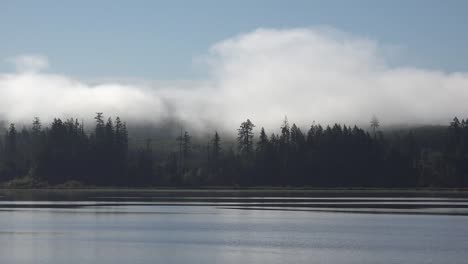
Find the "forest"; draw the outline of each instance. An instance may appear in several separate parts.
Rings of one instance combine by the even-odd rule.
[[[244,187],[261,186],[326,188],[341,187],[371,188],[468,187],[468,119],[460,121],[456,116],[447,126],[438,128],[435,134],[428,129],[407,129],[389,132],[380,131],[378,118],[372,118],[369,129],[337,124],[324,126],[314,123],[304,132],[295,124],[290,125],[287,119],[283,121],[278,133],[268,134],[263,127],[254,135],[255,124],[248,119],[240,124],[236,132],[237,138],[228,135],[225,140],[216,130],[209,137],[193,139],[187,130],[169,141],[170,149],[162,152],[149,137],[144,144],[134,144],[125,122],[118,117],[105,119],[103,113],[97,113],[93,127],[85,129],[84,124],[76,119],[62,120],[56,117],[51,124],[44,126],[38,117],[34,118],[32,124],[19,129],[12,123],[5,130],[0,140],[0,181],[4,187],[17,188],[62,186],[145,187],[169,186],[178,187],[224,186],[229,187]]]

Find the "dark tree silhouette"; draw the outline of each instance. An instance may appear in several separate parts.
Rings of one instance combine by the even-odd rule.
[[[221,150],[222,152],[220,141],[221,143],[220,137],[217,131],[216,131],[212,141],[212,156],[213,160],[217,163],[219,161],[221,154]]]
[[[267,152],[268,150],[269,142],[268,137],[265,132],[264,128],[262,126],[259,138],[259,140],[257,143],[257,153],[259,153],[261,155]]]
[[[182,150],[184,158],[187,159],[189,157],[191,150],[191,137],[187,131],[186,130],[182,139]]]
[[[12,122],[9,127],[5,142],[6,142],[6,146],[7,154],[13,156],[16,154],[17,144],[17,133],[14,122],[13,124]]]
[[[245,122],[241,123],[240,127],[238,130],[238,138],[237,136],[239,152],[243,155],[248,155],[252,154],[253,150],[253,129],[255,126],[248,118]]]
[[[64,120],[56,118],[49,124],[43,125],[38,117],[34,118],[31,125],[18,131],[14,123],[5,129],[0,140],[0,181],[9,186],[28,178],[32,184],[53,185],[78,182],[86,185],[105,186],[152,186],[159,185],[182,186],[220,185],[237,186],[291,186],[338,187],[468,187],[468,120],[455,118],[447,127],[394,131],[378,131],[379,123],[376,118],[371,123],[371,130],[368,132],[356,126],[333,124],[323,127],[319,124],[313,123],[305,135],[299,126],[285,119],[279,129],[278,134],[272,133],[269,137],[262,127],[258,139],[254,143],[253,124],[249,119],[242,123],[237,131],[237,152],[233,150],[236,146],[229,138],[222,141],[218,132],[208,139],[192,137],[186,132],[180,135],[177,142],[149,138],[145,141],[133,135],[130,142],[126,123],[119,118],[104,118],[103,113],[97,113],[94,126],[86,130],[83,123],[71,118]]]
[[[374,139],[376,136],[376,132],[379,127],[380,127],[380,123],[376,116],[374,116],[376,115],[372,116],[370,123],[370,125],[373,131]]]

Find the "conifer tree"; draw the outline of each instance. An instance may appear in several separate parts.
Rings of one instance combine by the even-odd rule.
[[[240,127],[238,130],[238,143],[239,153],[242,155],[248,155],[252,154],[253,150],[253,129],[255,126],[248,118],[245,122],[241,123]]]
[[[219,158],[220,158],[221,152],[220,138],[218,132],[216,131],[212,141],[212,153],[213,153],[212,157],[215,162],[218,162]]]

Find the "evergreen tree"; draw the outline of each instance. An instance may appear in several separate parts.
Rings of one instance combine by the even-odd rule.
[[[305,146],[305,139],[304,135],[301,130],[301,129],[296,126],[296,124],[293,124],[291,128],[290,137],[292,147],[294,151],[298,151]]]
[[[393,137],[378,131],[379,121],[373,121],[371,134],[358,127],[338,124],[328,125],[325,130],[320,124],[313,123],[305,136],[295,123],[290,127],[286,118],[283,122],[279,136],[273,133],[269,138],[262,127],[253,152],[253,123],[247,119],[238,130],[239,154],[234,153],[231,148],[222,154],[221,141],[217,131],[203,148],[186,132],[179,137],[180,147],[180,157],[174,152],[166,156],[163,150],[153,149],[149,140],[141,147],[136,140],[129,141],[126,123],[118,117],[114,120],[108,118],[106,123],[101,112],[95,117],[96,127],[90,135],[85,131],[83,123],[71,118],[64,120],[56,118],[47,126],[42,126],[39,118],[35,117],[30,129],[24,127],[18,132],[14,124],[9,125],[0,141],[0,181],[4,182],[28,175],[53,185],[75,180],[91,185],[151,186],[156,184],[181,185],[205,185],[282,186],[349,187],[412,187],[423,186],[446,187],[468,187],[468,120],[455,118],[444,130],[439,128],[437,133],[430,133],[428,128],[404,132],[396,132]]]
[[[113,147],[114,139],[115,141],[114,127],[112,119],[109,117],[105,126],[105,136],[107,145],[111,148]]]
[[[97,112],[95,118],[94,118],[96,121],[95,132],[96,140],[99,142],[103,142],[105,137],[105,126],[103,114],[102,112]]]
[[[212,154],[213,159],[216,163],[218,162],[221,154],[221,151],[220,138],[217,131],[216,131],[212,141],[212,150],[213,156]]]
[[[6,143],[7,155],[9,155],[13,156],[16,154],[17,146],[17,132],[14,123],[11,123],[8,130],[6,137]]]
[[[376,130],[380,127],[380,123],[376,116],[374,116],[376,115],[372,116],[370,123],[372,130],[373,130],[374,138],[376,138]]]
[[[41,124],[39,117],[34,117],[34,118],[32,126],[32,132],[33,136],[34,136],[38,137],[41,132],[42,125]]]
[[[285,118],[281,127],[280,126],[281,133],[280,140],[282,145],[288,146],[290,141],[290,128],[289,123],[287,117],[285,117]]]
[[[182,141],[182,147],[183,155],[185,159],[189,157],[191,150],[191,137],[187,131],[185,131]]]
[[[253,129],[255,126],[248,118],[245,122],[241,123],[240,127],[238,130],[238,146],[240,154],[245,156],[248,155],[252,154],[253,150]]]
[[[257,143],[257,153],[261,154],[260,155],[266,152],[268,149],[269,142],[268,137],[265,132],[264,128],[262,126],[259,138],[259,140]]]

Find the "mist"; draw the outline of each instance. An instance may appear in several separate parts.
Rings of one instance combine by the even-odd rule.
[[[30,123],[35,115],[46,122],[55,117],[76,117],[90,122],[96,112],[104,112],[106,116],[119,116],[131,123],[146,123],[157,126],[169,122],[183,123],[194,130],[232,130],[249,117],[256,125],[271,129],[278,128],[285,115],[292,122],[307,126],[314,122],[326,123],[367,124],[372,115],[376,115],[384,125],[415,124],[445,124],[455,116],[468,117],[468,111],[465,105],[468,100],[468,73],[437,71],[414,67],[390,65],[385,45],[374,40],[357,36],[331,28],[300,28],[296,29],[259,29],[232,37],[207,47],[206,53],[196,57],[198,67],[202,67],[209,73],[207,79],[200,81],[129,81],[107,80],[96,83],[53,72],[45,54],[16,56],[3,61],[15,65],[15,71],[0,73],[0,118],[12,122]]]

